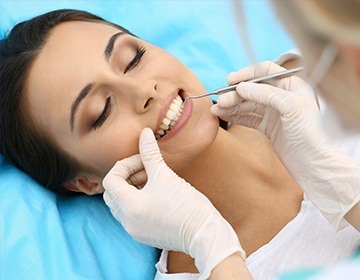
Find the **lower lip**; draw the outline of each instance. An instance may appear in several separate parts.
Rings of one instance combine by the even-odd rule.
[[[166,133],[167,134],[158,140],[159,141],[166,140],[174,136],[175,135],[184,127],[188,120],[191,114],[193,104],[193,100],[192,99],[188,99],[185,103],[182,114],[181,115],[179,119],[170,131]],[[185,95],[184,98],[186,97]]]

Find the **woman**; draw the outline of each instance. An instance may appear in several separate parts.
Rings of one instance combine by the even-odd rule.
[[[359,240],[359,234],[350,227],[336,234],[324,222],[312,205],[307,201],[303,201],[303,193],[277,157],[268,139],[256,130],[233,125],[227,130],[219,128],[218,119],[210,113],[211,99],[203,99],[187,102],[182,109],[181,100],[188,95],[204,93],[205,89],[201,83],[188,69],[172,56],[163,50],[129,34],[125,29],[113,25],[86,13],[75,11],[54,11],[17,26],[1,46],[1,144],[3,154],[45,186],[52,187],[63,187],[71,191],[95,194],[103,192],[102,180],[116,161],[139,153],[138,143],[140,132],[147,126],[156,134],[161,152],[167,164],[179,175],[207,196],[221,214],[233,227],[250,261],[249,268],[254,277],[265,279],[280,269],[295,267],[305,263],[318,264],[331,263],[351,251]],[[169,272],[196,272],[192,259],[183,253],[169,252],[168,268]],[[306,229],[304,233],[312,232],[310,236],[299,238],[293,247],[287,248],[289,239],[300,233],[302,215],[315,217],[317,228]],[[307,251],[308,240],[326,250],[309,255]],[[284,251],[297,252],[298,256],[291,260],[277,256]],[[265,271],[261,266],[264,261],[272,264]],[[277,252],[277,242],[286,247]],[[269,255],[263,260],[259,256],[265,252]],[[349,244],[344,250],[338,249],[345,243]],[[332,254],[330,247],[337,251],[337,255]]]

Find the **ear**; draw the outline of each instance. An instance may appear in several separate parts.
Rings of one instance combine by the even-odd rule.
[[[71,191],[84,193],[88,195],[93,195],[105,192],[102,186],[101,181],[99,178],[86,175],[87,176],[80,176],[69,181],[65,184],[65,188]]]
[[[344,57],[350,62],[353,67],[354,68],[350,70],[356,71],[355,72],[357,76],[360,80],[360,46],[350,45],[351,44],[341,43],[337,42],[336,45],[338,47],[340,55]]]

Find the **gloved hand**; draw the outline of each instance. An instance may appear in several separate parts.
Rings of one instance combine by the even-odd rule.
[[[206,279],[214,267],[223,260],[234,253],[239,252],[245,259],[245,253],[242,249],[237,236],[230,224],[226,221],[205,196],[176,174],[166,165],[161,154],[153,133],[149,128],[145,128],[141,133],[139,142],[140,154],[118,161],[102,181],[105,189],[104,198],[112,213],[128,232],[132,236],[140,242],[163,249],[185,252],[195,259],[195,264],[201,274],[199,279]],[[148,179],[144,187],[139,190],[127,183],[126,179],[144,167],[146,171]]]
[[[255,128],[266,134],[272,143],[278,155],[291,174],[304,190],[308,197],[317,207],[335,229],[339,229],[349,224],[342,218],[360,199],[360,165],[345,154],[337,147],[329,143],[323,133],[320,126],[320,113],[315,100],[314,93],[311,87],[297,76],[292,76],[281,79],[274,79],[265,84],[260,84],[248,82],[240,83],[234,92],[227,93],[219,96],[217,104],[210,109],[214,114],[225,120]],[[271,62],[264,62],[257,65],[248,67],[235,73],[231,73],[227,78],[230,84],[284,70],[285,69]],[[256,107],[254,103],[259,103]]]

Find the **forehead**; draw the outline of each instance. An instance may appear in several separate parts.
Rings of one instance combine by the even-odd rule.
[[[35,122],[39,121],[49,127],[54,127],[53,121],[59,121],[59,118],[64,118],[70,109],[69,105],[72,101],[74,97],[81,89],[85,85],[95,79],[96,70],[104,61],[103,53],[110,36],[120,31],[111,25],[95,22],[78,22],[63,22],[52,30],[44,46],[31,66],[27,80],[25,97],[30,110],[30,114],[35,118]],[[58,114],[61,112],[65,114]]]
[[[76,41],[76,39],[82,40],[87,39],[92,39],[90,38],[97,39],[93,36],[99,36],[113,33],[120,31],[116,27],[106,23],[107,22],[93,21],[70,21],[64,22],[59,24],[53,28],[49,35],[48,39],[47,44],[52,42],[54,43],[58,42],[62,40]]]
[[[94,51],[98,51],[99,49],[103,49],[110,35],[120,31],[114,27],[107,24],[92,22],[75,22],[73,21],[60,24],[52,30],[46,43],[35,62],[35,64],[56,62],[59,64],[63,61],[67,62],[68,58],[75,62],[84,58],[84,57],[88,59],[87,55]]]

